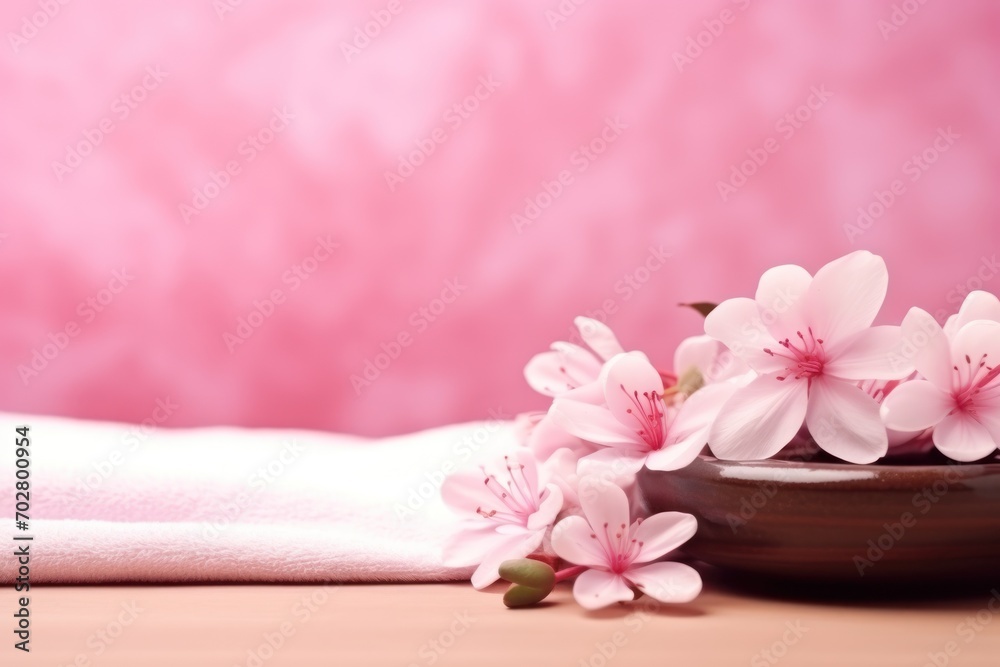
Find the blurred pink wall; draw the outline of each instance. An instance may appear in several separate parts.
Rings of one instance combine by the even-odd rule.
[[[1000,243],[1000,6],[993,2],[613,2],[314,2],[17,0],[3,3],[0,18],[7,39],[0,58],[0,279],[0,409],[164,423],[297,426],[370,434],[385,434],[544,406],[524,385],[520,371],[529,356],[568,334],[573,315],[603,311],[627,347],[643,348],[668,367],[674,343],[700,328],[700,317],[674,304],[753,293],[759,273],[773,264],[795,262],[812,269],[857,247],[884,254],[892,276],[884,319],[897,321],[910,305],[952,310],[968,288],[1000,289],[994,257]]]

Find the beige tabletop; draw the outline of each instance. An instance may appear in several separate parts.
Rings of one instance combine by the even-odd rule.
[[[711,583],[694,603],[678,606],[636,603],[588,613],[573,603],[569,587],[556,589],[545,608],[509,610],[501,605],[501,587],[484,593],[460,584],[373,585],[135,586],[33,587],[31,655],[3,646],[1,664],[145,667],[153,665],[243,667],[387,665],[400,667],[502,665],[506,667],[664,665],[837,666],[1000,666],[1000,592],[985,590],[980,595],[938,602],[816,603],[766,598],[731,591]]]

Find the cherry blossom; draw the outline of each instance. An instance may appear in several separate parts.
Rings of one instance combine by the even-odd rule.
[[[489,467],[483,467],[480,472],[460,472],[447,477],[441,488],[442,497],[447,505],[463,519],[460,529],[446,542],[443,555],[445,564],[454,567],[478,565],[470,581],[479,590],[497,580],[499,565],[506,560],[525,557],[538,549],[563,506],[563,494],[559,487],[540,477],[537,464],[529,449],[520,449],[510,456],[504,456],[501,462]]]
[[[823,266],[814,277],[800,266],[788,265],[769,269],[761,278],[754,299],[738,298],[725,301],[706,317],[705,333],[723,343],[760,375],[726,401],[712,427],[709,439],[713,454],[728,460],[752,460],[772,457],[794,437],[804,422],[821,449],[853,463],[871,463],[886,453],[888,440],[877,402],[859,386],[860,381],[902,379],[913,371],[912,363],[900,351],[903,341],[899,326],[871,326],[886,296],[888,277],[883,259],[866,251],[857,251]]]
[[[916,369],[924,379],[902,383],[884,399],[881,409],[882,418],[888,427],[901,430],[915,430],[933,427],[933,441],[938,450],[954,460],[966,462],[981,459],[995,451],[1000,443],[1000,322],[989,320],[965,320],[960,316],[951,338],[927,312],[913,307],[903,321],[904,338],[924,341],[915,354]]]
[[[698,521],[688,513],[664,512],[630,522],[629,504],[625,493],[614,484],[597,482],[585,486],[581,493],[583,516],[576,515],[565,518],[557,524],[552,534],[552,546],[557,555],[571,563],[588,568],[576,578],[573,589],[574,598],[583,608],[594,609],[634,599],[633,587],[659,601],[670,603],[688,602],[696,597],[702,588],[701,578],[693,568],[685,564],[670,562],[653,562],[680,546],[694,535]]]

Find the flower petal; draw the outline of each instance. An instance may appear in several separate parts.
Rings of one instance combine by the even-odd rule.
[[[616,485],[598,478],[584,478],[580,484],[580,498],[582,511],[598,538],[611,554],[612,550],[607,542],[608,534],[613,534],[623,526],[627,528],[630,523],[629,505],[627,497],[624,491]]]
[[[636,540],[641,544],[639,554],[634,562],[643,563],[652,561],[677,548],[689,540],[697,532],[697,520],[693,515],[681,512],[663,512],[652,515],[641,522],[632,534],[632,538]]]
[[[605,361],[625,351],[610,328],[605,324],[595,319],[579,316],[574,319],[574,324],[578,330],[584,342]]]
[[[793,336],[796,331],[806,331],[808,325],[805,298],[813,278],[803,267],[795,265],[783,265],[769,269],[761,276],[755,296],[759,314],[770,334],[777,340]]]
[[[715,363],[717,357],[723,348],[720,342],[707,335],[699,335],[686,338],[677,346],[674,356],[674,372],[678,377],[691,368],[697,368],[704,378],[708,371]]]
[[[665,471],[678,470],[685,467],[695,460],[704,449],[708,441],[709,427],[705,426],[702,430],[691,433],[686,438],[664,445],[661,449],[652,451],[645,457],[645,466],[652,470]]]
[[[505,535],[503,539],[493,546],[471,577],[471,582],[475,589],[482,589],[498,580],[499,576],[498,570],[501,563],[506,560],[524,558],[533,552],[540,546],[544,536],[544,531],[537,531],[533,532]]]
[[[959,368],[959,377],[968,378],[970,372],[975,374],[981,363],[989,367],[996,367],[1000,362],[1000,323],[991,321],[978,320],[969,323],[958,329],[952,341],[952,360]],[[963,369],[962,363],[967,364]]]
[[[541,502],[537,511],[530,515],[526,523],[526,527],[530,530],[536,530],[543,529],[552,524],[558,514],[562,510],[564,500],[561,488],[554,484],[548,484],[543,492]]]
[[[679,438],[683,438],[695,431],[699,431],[712,424],[725,404],[739,388],[736,384],[722,383],[704,387],[695,392],[681,404],[675,417],[670,426],[670,435]]]
[[[805,418],[808,398],[807,382],[790,378],[783,381],[777,380],[777,372],[755,378],[747,387],[739,388],[723,406],[710,432],[709,445],[714,455],[723,460],[755,460],[768,458],[782,449],[799,430]]]
[[[495,532],[495,523],[483,521],[480,527],[460,530],[456,532],[447,538],[442,548],[442,563],[449,567],[461,567],[477,565],[493,550],[508,538]]]
[[[585,518],[581,516],[569,516],[556,524],[551,535],[551,545],[556,555],[570,563],[590,567],[608,567],[608,557],[596,538],[591,536],[595,533]]]
[[[958,412],[947,417],[933,430],[933,441],[937,449],[953,460],[963,462],[969,462],[978,460],[987,456],[997,449],[997,443],[987,428],[971,416],[963,412]]]
[[[831,358],[824,366],[823,373],[847,380],[886,380],[901,379],[911,374],[914,369],[912,358],[903,354],[904,341],[900,326],[879,326],[862,330],[852,335],[830,351]]]
[[[555,396],[574,386],[566,375],[557,352],[549,350],[535,355],[527,362],[523,372],[526,381],[533,390],[547,396]]]
[[[607,405],[611,413],[620,423],[633,430],[643,427],[644,421],[639,415],[652,409],[660,409],[664,407],[660,397],[664,389],[662,379],[659,373],[643,355],[626,353],[617,356],[607,363],[604,388]]]
[[[441,486],[441,496],[447,506],[458,515],[472,514],[479,505],[492,496],[484,485],[485,475],[479,471],[463,471],[454,473],[445,478]]]
[[[930,314],[919,308],[910,308],[902,323],[901,330],[904,342],[904,351],[911,354],[916,371],[942,389],[950,388],[951,384],[952,369],[950,343],[942,328]]]
[[[887,428],[899,431],[919,431],[937,425],[956,405],[951,395],[940,390],[931,382],[924,380],[914,380],[897,385],[883,400],[880,411],[883,422]]]
[[[601,362],[590,352],[574,344],[563,342],[552,343],[552,349],[533,356],[526,365],[523,372],[526,381],[535,391],[548,396],[557,396],[588,383],[596,381],[601,369]]]
[[[810,286],[808,295],[810,319],[814,324],[814,334],[832,344],[871,325],[882,305],[887,292],[888,274],[883,258],[861,249],[831,262],[817,272]]]
[[[548,461],[558,450],[567,449],[575,453],[579,456],[594,451],[594,446],[567,432],[559,426],[551,415],[547,414],[530,430],[525,439],[525,443],[539,461]]]
[[[598,609],[617,602],[630,601],[634,599],[634,593],[621,576],[606,571],[590,569],[584,572],[577,577],[573,587],[574,598],[584,608],[590,610]]]
[[[878,403],[855,384],[833,378],[818,377],[813,379],[810,389],[806,420],[809,432],[823,450],[846,461],[854,463],[870,463],[885,455],[889,444],[886,429],[880,418]]]
[[[648,453],[643,450],[614,447],[601,447],[596,451],[580,458],[578,464],[580,474],[599,475],[609,480],[608,473],[615,478],[623,475],[636,474],[647,461]]]
[[[686,564],[671,562],[659,562],[629,570],[623,575],[644,593],[661,602],[670,603],[682,603],[691,601],[698,596],[702,589],[702,581],[698,572]]]
[[[967,295],[955,318],[953,326],[955,332],[969,322],[976,320],[987,320],[1000,322],[1000,299],[991,293],[980,290],[974,290]]]
[[[590,442],[601,445],[615,447],[634,447],[641,441],[636,433],[626,427],[617,420],[606,407],[557,397],[550,409],[550,413],[557,424],[571,434]]]
[[[764,348],[777,348],[778,343],[770,333],[761,318],[757,302],[748,298],[736,298],[726,300],[719,304],[705,319],[705,334],[721,342],[734,354],[758,373],[767,373],[782,367],[780,361],[764,352]]]
[[[562,364],[573,383],[577,386],[591,382],[597,379],[603,364],[593,353],[577,345],[561,341],[552,343],[551,348],[556,351]]]

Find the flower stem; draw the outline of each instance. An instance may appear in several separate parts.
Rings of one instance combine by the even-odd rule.
[[[587,569],[585,566],[572,566],[555,573],[555,581],[556,583],[570,579],[580,574]]]

